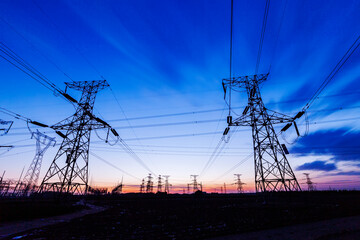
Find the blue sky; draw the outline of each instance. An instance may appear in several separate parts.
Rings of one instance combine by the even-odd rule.
[[[22,57],[59,87],[64,89],[64,82],[70,81],[63,72],[76,81],[106,78],[112,87],[99,92],[95,105],[95,112],[111,123],[151,170],[157,174],[168,174],[174,186],[185,186],[190,180],[190,174],[200,174],[221,136],[221,132],[226,126],[226,113],[221,84],[221,79],[229,76],[230,1],[211,0],[181,1],[81,1],[5,0],[0,2],[0,40]],[[263,99],[268,108],[293,116],[301,109],[360,33],[359,1],[279,1],[271,1],[259,72],[268,72],[271,64],[269,79],[262,86]],[[360,53],[358,49],[309,110],[309,134],[288,147],[290,151],[289,160],[300,182],[304,182],[303,172],[309,172],[320,188],[335,187],[360,188],[359,119]],[[0,72],[2,81],[0,106],[42,122],[53,124],[73,114],[74,110],[72,106],[5,61],[0,59]],[[254,74],[265,1],[244,1],[234,0],[233,73],[238,76]],[[254,173],[252,157],[224,176],[221,176],[251,153],[251,131],[245,127],[239,129],[214,163],[199,180],[212,191],[224,183],[232,184],[234,173],[241,173],[249,190],[253,190]],[[91,151],[137,178],[129,176],[91,156],[90,161],[90,174],[91,184],[112,186],[124,176],[124,182],[130,186],[138,184],[149,172],[116,146],[112,147],[101,142],[93,133]],[[23,167],[28,168],[35,151],[35,141],[31,139],[24,122],[16,120],[9,134],[1,137],[1,144],[13,143],[15,148],[0,156],[1,171],[6,170],[5,178],[17,178]],[[48,150],[45,154],[40,178],[44,175],[56,152],[56,147]],[[233,105],[239,107],[238,112],[246,103],[246,96],[239,94],[234,97]],[[139,127],[147,124],[189,122],[193,123],[156,127]],[[137,119],[145,116],[154,116],[164,114],[177,114],[168,117]],[[280,141],[291,142],[294,133],[290,131]],[[284,19],[279,33],[280,20],[286,3]],[[304,119],[299,122],[301,131],[305,131]],[[9,116],[1,114],[0,119],[11,120]],[[56,137],[50,130],[44,130],[50,136]],[[126,116],[130,121],[119,121]],[[78,93],[71,91],[73,95],[79,97]],[[117,103],[114,94],[119,101],[121,108]],[[348,182],[340,185],[337,181]]]

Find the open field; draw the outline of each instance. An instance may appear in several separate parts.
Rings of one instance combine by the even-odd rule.
[[[114,196],[87,196],[87,202],[108,208],[101,212],[80,217],[54,225],[44,227],[13,235],[7,239],[19,236],[24,236],[20,239],[202,239],[276,228],[331,219],[360,215],[360,191],[347,191],[337,192],[328,192],[275,193],[267,195],[243,194],[231,194],[223,195],[213,194],[181,195],[129,194]]]

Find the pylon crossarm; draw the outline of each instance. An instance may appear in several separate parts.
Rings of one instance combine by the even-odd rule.
[[[264,74],[261,74],[249,76],[243,76],[228,78],[223,79],[222,81],[225,86],[230,86],[230,85],[234,87],[246,87],[246,83],[249,81],[256,81],[258,85],[259,84],[260,84],[266,80],[268,76],[268,73]]]
[[[266,109],[269,115],[270,120],[272,124],[287,123],[293,122],[294,121],[293,117],[291,117],[281,113],[268,109]]]
[[[64,127],[70,127],[72,124],[72,120],[73,120],[75,115],[71,115],[70,117],[66,118],[59,122],[49,127],[55,130],[65,130],[68,129]]]
[[[237,118],[231,123],[229,123],[229,126],[251,126],[252,122],[251,124],[251,118],[249,114],[245,115],[243,115]]]

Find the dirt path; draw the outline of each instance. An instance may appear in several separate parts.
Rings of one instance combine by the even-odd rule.
[[[345,240],[356,239],[360,239],[360,216],[340,218],[305,224],[301,224],[285,227],[255,232],[246,233],[221,237],[217,238],[213,238],[213,240],[240,240],[244,239],[249,240],[294,240],[329,240],[340,239]]]
[[[23,232],[29,230],[59,223],[63,222],[67,222],[71,220],[72,219],[81,217],[86,215],[91,214],[97,213],[105,210],[106,208],[88,204],[86,205],[91,209],[87,209],[80,211],[68,214],[57,216],[46,218],[37,219],[26,221],[20,221],[7,224],[4,224],[4,225],[0,227],[0,239],[5,238],[11,235]]]

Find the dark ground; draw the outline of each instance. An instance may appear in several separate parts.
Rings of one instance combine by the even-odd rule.
[[[84,216],[67,222],[29,231],[11,236],[8,240],[16,236],[24,236],[20,239],[201,239],[274,228],[302,223],[306,223],[335,218],[360,215],[360,191],[355,191],[326,192],[273,193],[268,195],[242,194],[234,194],[220,195],[214,194],[200,195],[166,195],[128,194],[116,196],[94,196],[88,197],[87,201],[93,204],[109,207],[105,211],[95,214]],[[2,211],[0,215],[3,220]]]
[[[83,209],[85,207],[80,205],[76,205],[76,199],[72,199],[65,202],[57,200],[49,199],[42,199],[34,198],[30,199],[26,198],[9,198],[1,199],[0,197],[0,227],[4,223],[21,220],[30,220],[36,218],[42,218],[69,213]]]

